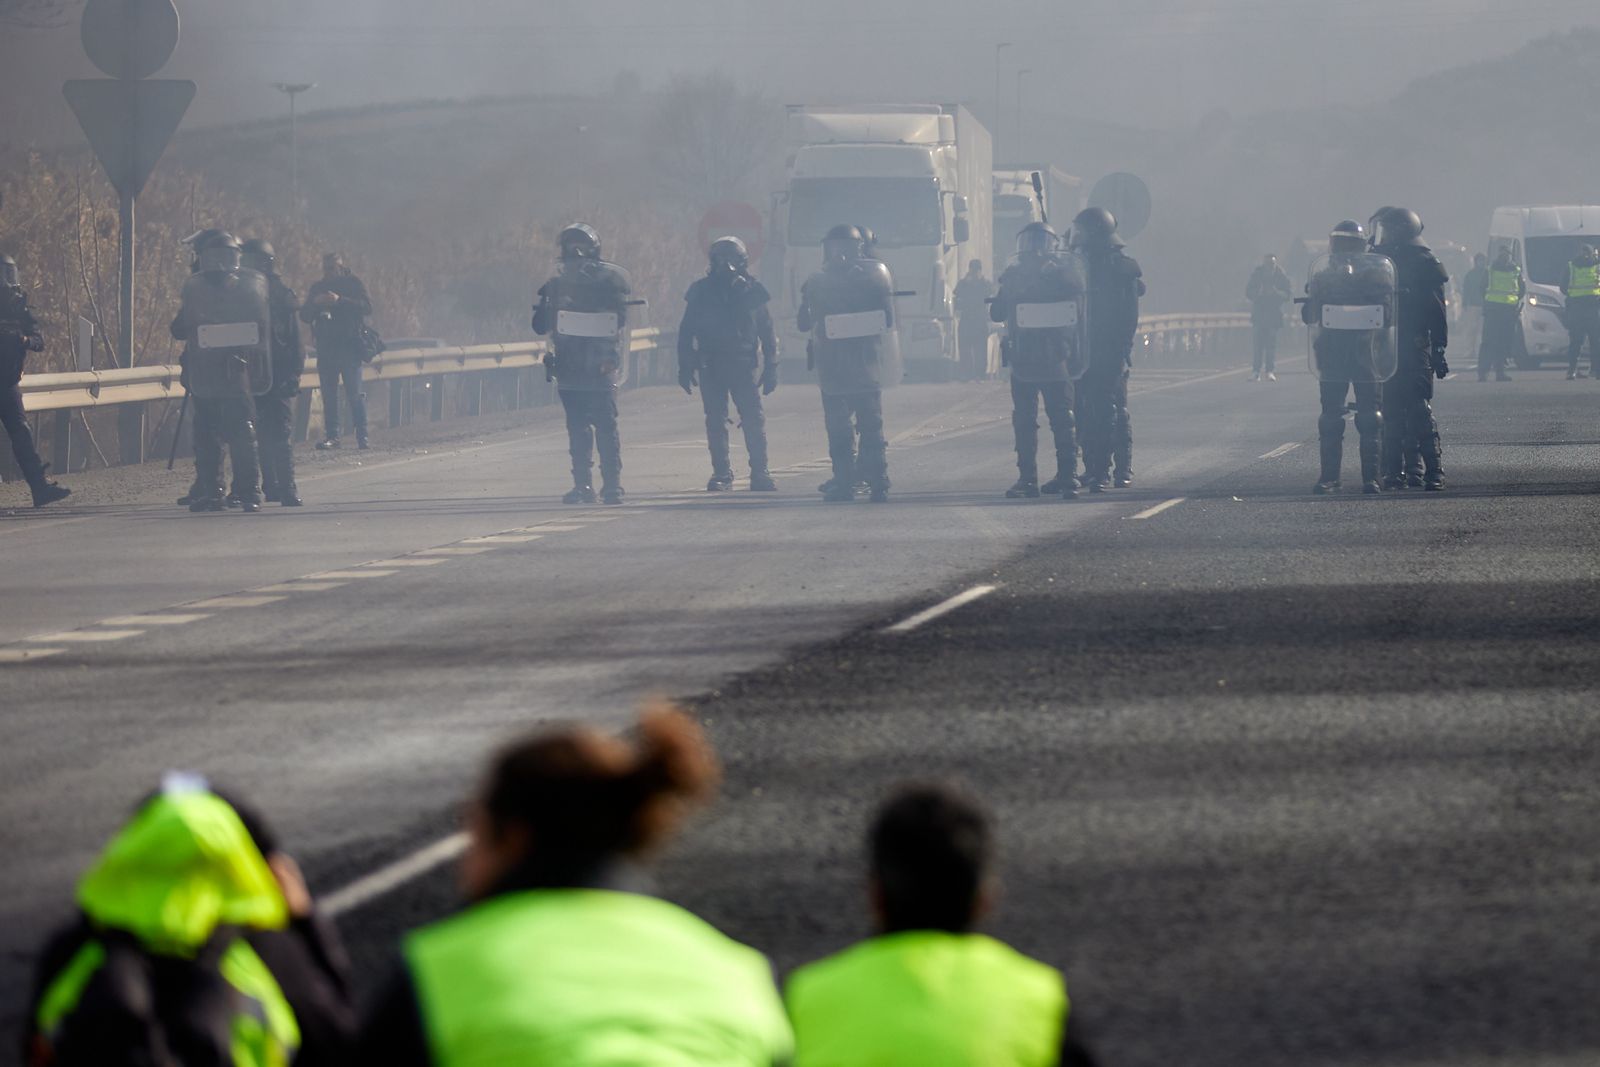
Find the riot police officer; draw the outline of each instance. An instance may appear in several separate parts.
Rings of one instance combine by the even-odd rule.
[[[261,511],[261,477],[255,429],[255,397],[272,389],[270,291],[266,277],[242,266],[240,242],[227,232],[195,244],[199,270],[184,283],[181,309],[169,327],[173,337],[185,343],[181,361],[185,386],[194,400],[194,435],[197,495],[188,506],[195,512],[226,510],[222,491],[222,448],[225,443],[232,461],[234,490],[245,513]]]
[[[1082,261],[1073,255],[1057,253],[1057,235],[1043,222],[1032,222],[1019,232],[1017,256],[1001,275],[998,293],[990,304],[990,319],[1006,324],[1005,360],[1011,371],[1014,428],[1019,478],[1006,492],[1007,498],[1038,497],[1041,492],[1037,475],[1038,411],[1041,397],[1054,439],[1058,475],[1051,482],[1066,500],[1078,496],[1074,482],[1076,455],[1073,411],[1073,379],[1082,376],[1088,364],[1084,333],[1086,284]]]
[[[678,333],[679,383],[691,396],[698,377],[713,471],[706,490],[725,491],[732,488],[733,478],[729,452],[728,413],[730,397],[738,413],[749,457],[751,491],[772,492],[777,488],[769,472],[762,395],[769,395],[778,387],[778,345],[765,286],[749,276],[749,257],[742,240],[729,235],[715,240],[709,250],[710,267],[706,276],[693,283],[685,295],[686,307]]]
[[[864,257],[863,236],[858,227],[842,223],[832,228],[823,240],[824,266],[804,282],[796,326],[811,335],[810,353],[821,389],[833,476],[823,492],[829,502],[852,502],[858,477],[868,485],[872,502],[887,502],[889,487],[882,409],[882,387],[891,380],[895,322],[892,278],[886,264]]]
[[[1138,262],[1123,252],[1124,242],[1116,235],[1117,219],[1104,208],[1088,208],[1076,215],[1071,229],[1070,247],[1084,258],[1087,267],[1089,366],[1078,386],[1078,413],[1081,432],[1086,486],[1093,492],[1102,492],[1112,481],[1115,462],[1115,486],[1124,487],[1131,483],[1132,431],[1126,399],[1132,349],[1138,326],[1139,300],[1147,291]]]
[[[1395,372],[1395,270],[1388,258],[1367,252],[1367,235],[1359,223],[1347,219],[1335,225],[1329,235],[1329,254],[1314,264],[1302,310],[1303,321],[1313,329],[1312,368],[1319,381],[1321,411],[1318,422],[1321,472],[1313,493],[1330,494],[1340,489],[1346,396],[1353,390],[1363,493],[1378,494],[1383,416],[1380,404],[1380,386]]]
[[[555,379],[565,412],[574,486],[562,499],[569,504],[592,503],[597,499],[592,484],[592,454],[598,449],[602,479],[601,502],[614,505],[622,503],[624,492],[619,479],[622,467],[616,391],[626,372],[627,341],[625,332],[631,283],[624,269],[602,259],[600,238],[588,224],[575,223],[560,231],[560,271],[540,288],[531,326],[538,335],[554,335],[553,353],[545,358],[547,371]]]
[[[259,238],[246,241],[242,249],[243,266],[263,275],[268,281],[271,321],[272,388],[256,400],[258,434],[264,499],[289,507],[302,506],[295,480],[292,439],[294,413],[292,400],[300,394],[300,383],[306,363],[298,317],[299,303],[295,293],[276,272],[275,251],[268,241]]]
[[[1385,415],[1383,437],[1384,488],[1405,488],[1403,441],[1415,440],[1424,468],[1424,488],[1429,491],[1444,490],[1440,439],[1431,406],[1435,378],[1442,380],[1450,374],[1446,357],[1448,330],[1444,289],[1449,279],[1446,270],[1422,240],[1423,224],[1416,212],[1400,207],[1384,207],[1372,220],[1374,250],[1394,261],[1397,278],[1398,370],[1384,387],[1382,405]]]
[[[10,255],[0,253],[0,419],[10,440],[13,455],[31,489],[33,507],[39,508],[69,496],[71,491],[49,480],[46,474],[47,466],[38,456],[23,407],[20,383],[28,353],[44,351],[44,343],[35,317],[29,307],[16,262]]]

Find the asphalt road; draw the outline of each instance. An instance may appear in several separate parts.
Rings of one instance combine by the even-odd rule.
[[[63,909],[73,878],[128,804],[167,767],[197,767],[261,800],[324,891],[346,885],[447,835],[485,749],[526,724],[564,715],[612,721],[650,691],[694,698],[729,763],[724,800],[666,864],[664,888],[790,967],[862,933],[859,834],[873,800],[897,778],[956,774],[993,802],[1004,828],[1006,892],[994,929],[1066,969],[1083,1026],[1111,1064],[1576,1064],[1600,1057],[1595,640],[1600,637],[1600,384],[1531,373],[1506,386],[1453,380],[1439,388],[1450,492],[1313,498],[1315,390],[1304,374],[1258,386],[1224,363],[1136,378],[1137,487],[1071,504],[1000,499],[1013,474],[1004,387],[910,387],[889,397],[893,502],[826,506],[814,494],[824,449],[814,391],[786,386],[771,410],[782,494],[707,496],[697,405],[661,389],[625,398],[628,507],[560,508],[565,461],[553,411],[476,442],[313,469],[302,512],[193,517],[165,505],[120,503],[0,519],[0,655],[60,647],[50,657],[0,665],[7,705],[0,748],[0,819],[10,860],[0,881],[0,1000],[13,1027],[29,950]],[[439,868],[343,914],[365,983],[372,982],[397,931],[451,906],[449,870]],[[980,582],[997,591],[906,634],[883,627]]]

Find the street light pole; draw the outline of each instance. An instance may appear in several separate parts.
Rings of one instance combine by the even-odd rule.
[[[1017,141],[1017,158],[1020,162],[1024,158],[1023,118],[1023,84],[1024,76],[1032,72],[1025,68],[1017,71],[1017,100],[1016,119]]]
[[[298,160],[296,110],[296,99],[298,95],[316,88],[316,83],[275,83],[275,88],[286,95],[289,99],[291,187],[291,209],[297,213],[299,204],[298,191]]]
[[[995,103],[993,141],[993,149],[996,160],[1005,160],[1000,150],[1003,105],[1001,99],[1001,51],[1012,46],[1010,42],[996,43],[995,50],[995,92],[994,99]]]

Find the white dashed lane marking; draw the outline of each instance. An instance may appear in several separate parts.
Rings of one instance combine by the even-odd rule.
[[[447,557],[426,558],[422,557],[402,557],[370,564],[362,565],[366,568],[415,567],[431,566],[447,562]],[[364,569],[361,576],[369,576],[372,571]]]
[[[1186,498],[1180,497],[1170,499],[1133,515],[1126,517],[1133,520],[1149,519],[1184,502]]]
[[[492,546],[474,546],[453,545],[422,550],[413,554],[420,557],[441,557],[475,555],[492,551]]]
[[[995,585],[979,585],[968,589],[886,628],[884,632],[888,634],[903,634],[950,613],[995,591]]]
[[[100,620],[98,625],[112,627],[172,626],[188,624],[211,617],[206,613],[143,614],[112,617]]]
[[[271,594],[288,594],[304,592],[323,592],[343,587],[348,583],[341,581],[291,581],[284,583],[260,587],[252,591],[256,593]]]
[[[201,601],[193,602],[184,606],[194,608],[249,608],[263,606],[285,600],[286,596],[274,595],[227,595]]]
[[[81,643],[102,643],[122,640],[144,634],[143,629],[119,629],[117,630],[83,630],[30,636],[25,640],[42,644]]]
[[[357,569],[331,571],[305,576],[309,581],[333,580],[344,581],[354,579],[359,579],[383,577],[393,575],[397,571],[380,569],[389,565],[390,561],[386,561],[382,564],[376,564]]]
[[[535,533],[522,533],[518,534],[499,534],[465,539],[461,544],[466,545],[473,545],[486,544],[490,545],[527,543],[539,539],[542,535]]]
[[[17,648],[15,649],[0,649],[0,664],[20,664],[60,654],[68,650],[64,648]]]
[[[1300,447],[1303,442],[1288,442],[1258,457],[1263,460],[1278,458]]]

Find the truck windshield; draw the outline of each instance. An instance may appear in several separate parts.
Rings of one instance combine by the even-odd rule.
[[[937,180],[930,178],[796,178],[790,188],[788,242],[794,246],[818,246],[829,229],[843,222],[871,228],[883,248],[941,244],[943,237],[942,214]]]
[[[1600,246],[1600,234],[1569,234],[1563,235],[1528,238],[1526,242],[1527,262],[1526,266],[1528,281],[1558,287],[1567,280],[1569,262],[1578,256],[1586,245]]]

